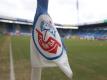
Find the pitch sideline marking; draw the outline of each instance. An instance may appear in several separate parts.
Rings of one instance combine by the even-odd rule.
[[[15,75],[14,68],[13,57],[12,52],[12,48],[11,41],[9,46],[10,58],[10,80],[15,80]]]

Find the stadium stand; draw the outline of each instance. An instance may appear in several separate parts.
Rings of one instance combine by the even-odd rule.
[[[81,39],[87,39],[91,40],[89,39],[95,40],[93,39],[102,40],[107,40],[107,24],[94,24],[92,25],[87,25],[79,26],[79,29],[69,29],[61,28],[57,28],[59,33],[61,34],[59,35],[63,38],[68,38],[66,39],[71,38],[75,36]],[[30,37],[32,29],[32,25],[26,24],[13,23],[1,22],[0,23],[0,34],[15,35],[29,35]]]
[[[103,25],[89,25],[91,26],[88,25],[84,26],[80,26],[78,30],[72,30],[72,33],[75,35],[80,37],[80,39],[94,39],[103,40],[107,40],[107,26],[102,24]]]
[[[71,38],[72,32],[72,30],[70,29],[65,29],[57,28],[57,29],[59,33],[62,38],[68,38],[66,39]]]

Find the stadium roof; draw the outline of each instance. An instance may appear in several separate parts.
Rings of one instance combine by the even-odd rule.
[[[4,16],[0,17],[0,22],[11,23],[19,24],[32,25],[33,23],[34,22],[23,19],[19,19],[15,18],[17,19],[14,18],[14,19],[10,17],[2,17]],[[76,26],[63,24],[59,24],[55,23],[56,28],[71,29],[78,29],[78,27]]]
[[[32,25],[32,21],[29,21],[25,19],[21,19],[15,18],[4,16],[0,16],[0,22],[11,23],[21,24]]]
[[[65,24],[78,25],[91,24],[95,24],[96,22],[99,23],[103,22],[106,18],[107,20],[107,9],[106,11],[107,4],[107,0],[49,0],[49,13],[55,23]],[[1,0],[0,3],[0,17],[5,16],[11,17],[9,19],[10,21],[8,22],[13,22],[10,19],[11,18],[13,18],[14,23],[17,23],[17,19],[18,19],[18,22],[22,23],[24,23],[24,21],[32,22],[35,14],[36,8],[36,0]],[[0,21],[6,21],[7,23],[8,17],[7,19],[5,18],[4,20],[4,18]],[[21,22],[19,20],[24,20]],[[30,24],[32,23],[28,23]]]

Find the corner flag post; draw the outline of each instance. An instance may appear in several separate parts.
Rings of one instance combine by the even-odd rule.
[[[46,67],[54,67],[58,66],[65,74],[69,79],[72,79],[72,71],[69,64],[68,59],[66,52],[66,49],[65,49],[58,32],[51,18],[48,13],[48,0],[37,0],[37,6],[36,13],[34,18],[32,34],[30,45],[31,62],[32,66],[32,72],[31,79],[34,80],[41,80],[41,73],[43,68]]]

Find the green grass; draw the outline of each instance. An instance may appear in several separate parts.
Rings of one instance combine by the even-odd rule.
[[[88,40],[84,40],[70,39],[72,40],[68,39],[70,40],[65,40],[65,44],[67,47],[68,54],[67,52],[67,54],[69,59],[70,65],[73,71],[73,80],[107,80],[107,41]],[[14,60],[15,72],[16,80],[30,80],[31,69],[30,62],[30,50],[29,46],[30,38],[25,36],[14,36],[11,38],[12,44],[13,54]],[[59,68],[44,68],[42,74],[42,80],[68,80],[68,79]],[[3,40],[0,39],[0,43],[2,43]],[[5,80],[4,78],[3,80]]]
[[[9,37],[5,36],[0,36],[0,80],[9,80],[9,39],[10,41]]]
[[[15,70],[15,74],[16,80],[30,80],[31,71],[30,73],[31,70],[30,65],[30,53],[29,40],[30,40],[29,37],[20,36],[22,37],[20,37],[16,36],[18,37],[13,36],[11,39],[13,40],[11,40],[12,42],[13,55]]]
[[[95,41],[89,40],[90,41],[84,40],[66,40],[66,42],[65,42],[67,46],[68,50],[68,54],[70,63],[72,67],[74,74],[73,78],[75,79],[73,80],[107,80],[107,67],[106,69],[107,65],[107,41],[99,41],[93,40]]]
[[[73,80],[107,80],[107,67],[106,69],[107,65],[107,41],[99,41],[93,40],[95,41],[89,40],[90,41],[86,40],[75,40],[77,39],[72,40],[68,39],[70,40],[65,40],[65,44],[67,47],[68,53],[67,53],[68,55],[70,64],[73,71]],[[48,70],[50,71],[46,71],[49,69],[45,69],[44,72],[45,72],[44,75],[45,79],[42,80],[50,80],[48,79],[55,80],[67,80],[67,78],[65,78],[65,76],[61,73],[60,72],[57,68],[55,70],[55,68],[53,69]],[[51,71],[52,73],[50,74],[49,72]],[[53,76],[51,75],[54,74]],[[56,77],[55,75],[56,73]]]
[[[90,41],[84,40],[66,40],[65,43],[67,47],[68,51],[68,55],[71,67],[72,67],[73,73],[74,73],[73,80],[107,80],[107,61],[106,63],[107,59],[107,41],[99,41],[93,40],[95,41],[89,40]],[[19,62],[19,64],[18,62],[16,67],[18,67],[18,64],[21,67],[20,62],[24,63],[23,60],[24,60],[29,63],[29,37],[13,37],[13,44],[14,56],[15,60]],[[45,68],[44,70],[43,68],[42,79],[43,80],[68,80],[64,74],[58,69],[60,68]],[[26,70],[22,70],[21,74],[22,72],[23,74],[23,71],[27,70],[27,68],[24,68]],[[29,73],[24,73],[27,74]],[[23,67],[23,65],[21,66]],[[20,80],[22,80],[21,78]]]

